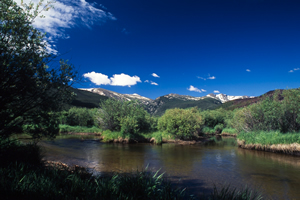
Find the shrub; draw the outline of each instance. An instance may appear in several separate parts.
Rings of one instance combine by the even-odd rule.
[[[148,132],[155,128],[151,123],[155,121],[137,101],[117,101],[112,99],[108,99],[100,104],[101,109],[99,111],[97,115],[97,119],[99,123],[104,130],[119,131],[123,133],[136,133],[140,131],[143,132]]]
[[[93,126],[94,124],[94,120],[93,115],[91,111],[91,109],[84,108],[72,107],[72,109],[71,107],[66,115],[66,122],[68,125],[75,126]]]
[[[203,111],[202,110],[201,115],[204,121],[206,127],[207,126],[213,128],[218,124],[224,124],[225,122],[226,115],[226,111],[224,109],[220,108],[221,109],[213,110],[209,110]]]
[[[204,134],[214,134],[215,132],[215,130],[213,128],[209,127],[208,128],[207,126],[203,128],[202,131]]]
[[[224,124],[217,124],[214,128],[215,133],[221,133],[224,127]]]
[[[190,139],[199,134],[204,123],[204,122],[201,116],[196,108],[186,110],[177,108],[173,109],[171,109],[166,111],[164,115],[158,120],[158,129],[161,131],[165,131],[165,132],[173,134],[176,138],[183,139]]]

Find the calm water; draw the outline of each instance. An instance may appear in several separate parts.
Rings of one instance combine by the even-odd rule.
[[[250,187],[260,189],[269,199],[300,199],[300,157],[240,149],[235,144],[235,138],[222,138],[217,144],[208,146],[196,145],[189,145],[167,144],[160,145],[144,144],[108,144],[99,142],[98,140],[90,139],[81,140],[77,138],[69,138],[61,139],[59,138],[53,141],[45,141],[40,143],[44,148],[45,158],[49,160],[60,161],[71,165],[75,164],[87,167],[93,169],[99,173],[115,171],[127,172],[143,168],[149,164],[149,169],[155,171],[161,169],[170,180],[177,185],[187,187],[188,191],[195,194],[208,193],[212,190],[213,184],[217,185],[230,184],[235,187],[243,187],[246,185]]]

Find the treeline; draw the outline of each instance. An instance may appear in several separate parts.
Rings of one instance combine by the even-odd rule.
[[[282,92],[278,91],[271,97],[267,97],[263,100],[255,104],[250,105],[246,107],[233,110],[226,110],[222,108],[214,110],[206,110],[202,111],[196,107],[188,109],[181,109],[177,108],[167,110],[163,116],[159,117],[152,117],[141,105],[138,101],[118,101],[110,99],[100,103],[100,108],[95,109],[79,108],[75,107],[60,113],[60,123],[75,126],[86,126],[90,127],[95,126],[104,130],[119,132],[124,135],[128,134],[149,133],[158,131],[170,134],[179,139],[192,139],[204,134],[218,134],[223,133],[232,134],[236,134],[244,132],[267,131],[279,131],[280,133],[295,132],[299,132],[300,126],[300,93],[298,89],[290,89]]]

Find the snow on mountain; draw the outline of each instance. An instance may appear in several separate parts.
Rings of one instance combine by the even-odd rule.
[[[207,97],[213,98],[219,100],[223,103],[227,102],[228,101],[239,99],[253,98],[254,97],[246,96],[232,96],[224,94],[215,94],[211,93],[203,97],[195,97],[186,95],[182,95],[171,93],[170,94],[159,97],[154,100],[151,99],[143,96],[141,96],[135,93],[133,94],[122,94],[100,88],[90,88],[86,89],[82,89],[80,90],[84,90],[99,94],[100,95],[105,96],[119,100],[131,101],[132,100],[140,100],[143,104],[147,105],[152,104],[156,101],[163,97],[170,99],[179,99],[184,101],[188,101],[191,100],[195,101],[203,99]]]
[[[253,98],[254,97],[246,96],[232,96],[224,94],[220,93],[222,94],[215,94],[211,93],[205,96],[208,97],[220,100],[223,104],[224,103],[228,101],[239,99]]]
[[[115,92],[107,90],[100,88],[83,88],[79,90],[85,90],[91,92],[96,93],[100,95],[105,96],[119,100],[123,100],[127,101],[134,100],[139,100],[143,102],[143,101],[152,102],[153,100],[149,98],[141,96],[135,93],[133,94],[122,94]]]
[[[179,99],[184,101],[193,100],[195,101],[203,99],[205,97],[196,97],[185,95],[181,95],[172,93],[167,95],[161,96],[169,99]],[[157,100],[162,97],[159,97],[155,100]]]

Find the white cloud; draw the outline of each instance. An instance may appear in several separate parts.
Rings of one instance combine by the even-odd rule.
[[[161,76],[159,76],[155,73],[150,74],[154,77],[160,78],[159,77]]]
[[[151,85],[159,85],[155,82],[151,81]]]
[[[52,3],[53,7],[47,11],[43,11],[40,15],[46,16],[43,18],[37,17],[34,21],[33,25],[37,28],[43,31],[48,33],[52,36],[59,37],[69,37],[64,34],[64,29],[73,27],[79,24],[81,24],[90,28],[92,24],[93,25],[97,23],[102,23],[108,20],[116,20],[116,18],[110,13],[104,10],[100,5],[97,9],[97,4],[93,3],[89,3],[84,0],[57,0],[53,5]],[[36,5],[40,0],[23,0],[28,5],[31,1]],[[20,5],[21,5],[21,0],[14,0]],[[42,8],[47,4],[44,2]]]
[[[208,77],[207,79],[211,79],[212,80],[217,78],[214,76],[210,76],[212,77]]]
[[[202,89],[200,90],[203,92],[208,92],[206,90]]]
[[[90,79],[90,81],[97,85],[104,85],[123,86],[127,86],[129,87],[138,83],[136,82],[141,82],[140,78],[137,76],[130,76],[123,73],[112,75],[114,76],[110,78],[109,79],[107,75],[101,73],[97,73],[93,71],[94,72],[91,72],[83,74],[84,77]]]
[[[196,77],[203,80],[205,80],[207,79],[199,76]]]
[[[221,93],[217,90],[214,90],[214,93]]]
[[[251,70],[250,69],[246,69],[247,72],[251,72]]]
[[[188,89],[190,91],[198,92],[201,93],[201,90],[191,85],[190,86]]]
[[[65,34],[65,29],[72,28],[79,25],[85,26],[89,28],[95,24],[101,24],[109,20],[116,20],[116,18],[110,13],[104,10],[102,6],[97,6],[97,3],[89,3],[84,0],[58,0],[52,4],[50,4],[54,6],[47,11],[43,11],[42,10],[47,3],[45,1],[40,7],[39,11],[42,11],[34,20],[33,25],[36,28],[42,31],[47,33],[47,40],[50,42],[54,42],[54,39],[59,38],[67,39],[71,36]],[[23,2],[28,5],[31,1],[36,5],[38,4],[39,0],[24,0]],[[21,5],[21,0],[13,0],[19,5]],[[57,51],[50,46],[47,49]],[[40,18],[41,15],[45,16],[45,18]]]
[[[296,71],[300,70],[300,68],[294,68],[294,69],[287,71],[290,73],[292,73]]]
[[[83,77],[91,79],[90,80],[90,81],[97,85],[107,85],[111,83],[111,81],[108,77],[108,76],[101,73],[97,73],[93,71],[88,73],[83,74]]]
[[[207,78],[202,77],[198,76],[196,77],[203,80],[211,79],[212,80],[217,78],[214,76],[210,76],[210,74],[208,74]]]
[[[135,85],[138,83],[136,82],[141,82],[140,78],[137,76],[132,76],[132,77],[123,73],[119,74],[112,75],[114,76],[110,78],[112,82],[111,81],[111,85],[118,86],[126,86],[131,87],[129,86]]]
[[[144,82],[149,83],[149,80],[145,80]]]

